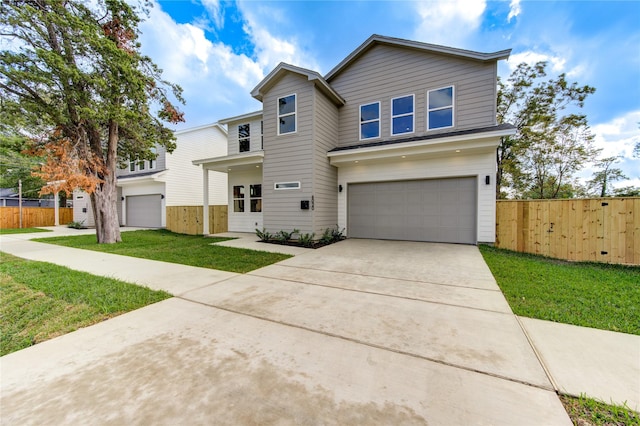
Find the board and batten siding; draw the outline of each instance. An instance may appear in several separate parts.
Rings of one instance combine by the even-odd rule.
[[[337,197],[338,191],[337,168],[331,165],[326,153],[337,146],[339,114],[337,107],[322,93],[316,88],[314,92],[315,103],[314,120],[314,145],[313,160],[314,164],[313,173],[313,186],[315,203],[313,231],[318,238],[326,228],[334,228],[337,224]]]
[[[493,151],[485,153],[452,156],[409,161],[391,161],[339,167],[338,183],[344,186],[344,191],[338,194],[338,224],[341,229],[346,227],[346,234],[349,235],[347,224],[348,214],[347,210],[348,184],[353,183],[395,181],[456,177],[477,177],[477,242],[493,243],[495,240],[495,154]],[[486,175],[490,176],[490,185],[485,184]]]
[[[262,117],[253,117],[250,119],[232,121],[227,123],[228,133],[228,155],[234,155],[240,153],[239,149],[238,128],[239,125],[250,124],[250,151],[258,151],[262,149],[261,144],[261,125]]]
[[[264,227],[270,232],[298,229],[305,233],[310,232],[313,227],[312,210],[300,210],[300,200],[310,200],[313,193],[313,84],[299,75],[287,72],[263,97],[264,143],[263,190],[263,215]],[[278,124],[277,120],[278,98],[296,93],[297,110],[297,125],[295,133],[278,135]],[[301,182],[301,189],[274,191],[275,182]]]
[[[227,137],[217,126],[208,126],[191,130],[187,130],[177,133],[176,148],[172,153],[166,155],[166,165],[167,171],[164,178],[166,185],[166,206],[181,206],[202,205],[203,195],[203,174],[201,166],[192,165],[192,160],[199,158],[209,158],[227,155]],[[227,205],[227,174],[219,172],[209,171],[209,205]]]
[[[405,48],[378,45],[373,47],[360,58],[328,82],[348,103],[340,109],[339,130],[339,146],[350,146],[363,143],[359,140],[359,105],[380,101],[381,105],[381,138],[366,140],[373,143],[377,140],[410,137],[491,126],[496,124],[496,86],[497,66],[495,62],[486,63]],[[426,104],[428,91],[450,86],[454,86],[454,127],[440,130],[427,131]],[[390,128],[391,116],[391,98],[410,95],[415,95],[414,124],[414,133],[392,136]]]

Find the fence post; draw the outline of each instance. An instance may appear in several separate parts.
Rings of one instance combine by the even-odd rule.
[[[19,228],[22,229],[22,183],[21,179],[19,179],[19,186],[18,184],[19,192]]]

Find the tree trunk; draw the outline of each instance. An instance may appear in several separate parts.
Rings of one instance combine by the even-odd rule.
[[[108,137],[106,151],[106,157],[104,175],[102,176],[103,182],[99,185],[91,196],[92,205],[94,209],[94,216],[95,220],[97,241],[99,244],[106,243],[114,243],[121,242],[121,238],[117,210],[116,160],[117,153],[116,153],[119,134],[117,124],[114,120],[110,120]],[[95,146],[94,151],[99,149]]]

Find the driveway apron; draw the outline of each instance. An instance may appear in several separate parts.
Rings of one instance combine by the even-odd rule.
[[[2,358],[2,424],[418,424],[571,425],[569,419],[518,322],[510,310],[476,247],[470,246],[349,239],[243,275],[238,275],[186,292],[176,297]]]

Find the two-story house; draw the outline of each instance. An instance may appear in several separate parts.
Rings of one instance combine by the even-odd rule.
[[[228,173],[229,231],[253,232],[256,227],[272,232],[296,229],[319,236],[325,228],[344,227],[347,237],[463,243],[493,242],[495,238],[495,190],[496,150],[501,137],[515,133],[512,125],[498,125],[496,121],[497,61],[508,58],[510,50],[482,53],[406,40],[373,35],[323,77],[317,72],[282,63],[261,81],[250,94],[264,105],[261,111],[220,120],[228,126],[228,156],[193,161],[203,167],[205,175],[211,170]]]
[[[175,132],[176,138],[176,147],[172,153],[167,153],[164,147],[157,147],[155,160],[136,160],[128,162],[117,172],[118,210],[120,225],[125,226],[159,228],[166,226],[166,206],[188,206],[201,205],[203,189],[202,175],[199,167],[192,164],[193,159],[205,155],[216,156],[227,155],[227,133],[225,128],[217,123],[183,130]],[[227,205],[227,174],[212,172],[208,179],[208,196],[211,204]],[[77,190],[74,194],[74,221],[83,223],[87,226],[95,226],[89,195]]]

